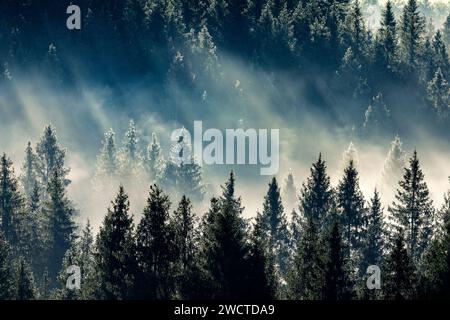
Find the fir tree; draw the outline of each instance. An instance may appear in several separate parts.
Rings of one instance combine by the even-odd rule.
[[[150,299],[170,299],[174,293],[174,270],[175,266],[174,243],[174,237],[173,230],[170,224],[169,210],[170,206],[170,202],[168,198],[158,186],[154,185],[150,187],[146,208],[144,210],[142,219],[137,227],[136,236],[136,245],[138,266],[139,270],[138,285],[138,294],[139,298]]]
[[[405,168],[404,173],[403,180],[399,182],[399,188],[397,191],[396,200],[389,209],[397,225],[401,227],[405,232],[405,239],[410,256],[413,261],[417,262],[427,246],[430,239],[433,225],[433,221],[434,211],[432,202],[429,197],[429,191],[422,172],[416,150],[409,162],[409,167]]]
[[[40,183],[43,188],[43,197],[46,198],[47,196],[46,188],[50,181],[55,171],[57,175],[63,182],[66,186],[71,182],[67,178],[67,174],[69,173],[69,169],[65,167],[65,162],[66,150],[61,148],[57,138],[55,129],[50,124],[44,128],[44,131],[36,147],[37,165],[37,169]]]
[[[397,29],[397,25],[394,13],[393,11],[392,2],[388,0],[386,6],[382,12],[381,22],[381,26],[377,35],[376,43],[375,58],[378,63],[382,66],[383,70],[387,70],[391,72],[391,73],[396,72],[396,68],[398,63],[397,58],[398,60]]]
[[[323,299],[328,300],[342,300],[349,299],[352,295],[352,289],[350,283],[350,278],[342,242],[340,228],[338,222],[335,222],[332,227],[328,238],[328,251],[326,261],[323,292]]]
[[[400,48],[402,53],[403,61],[409,66],[410,70],[417,66],[425,29],[425,21],[419,12],[417,0],[408,0],[407,4],[404,6],[400,26]]]
[[[384,280],[383,290],[385,298],[399,300],[410,299],[414,297],[413,285],[414,271],[410,257],[406,249],[401,229],[396,236],[394,241],[393,248],[386,258],[383,270]]]
[[[298,199],[297,196],[297,191],[295,185],[294,178],[292,172],[289,172],[289,173],[285,181],[285,185],[283,191],[284,206],[287,210],[289,212],[296,208]]]
[[[406,154],[402,148],[402,142],[397,134],[393,140],[392,140],[390,149],[385,160],[383,169],[381,174],[382,176],[381,185],[382,183],[382,194],[384,198],[391,199],[390,195],[392,194],[396,187],[399,181],[402,177],[403,169],[406,165]]]
[[[5,237],[2,231],[0,229],[0,300],[4,300],[11,299],[13,294],[13,288],[11,267],[10,246]]]
[[[250,287],[247,282],[249,269],[247,260],[248,250],[245,237],[245,223],[241,216],[242,212],[241,201],[235,194],[235,179],[233,171],[224,187],[222,187],[223,193],[219,200],[213,199],[211,202],[211,208],[206,219],[207,223],[204,225],[202,247],[202,253],[206,271],[210,280],[210,286],[212,289],[212,298],[231,299],[235,299],[244,297]]]
[[[154,181],[158,180],[161,174],[163,161],[161,151],[161,147],[157,138],[156,133],[152,133],[152,141],[149,145],[147,149],[147,154],[145,160],[145,166],[150,178]]]
[[[264,218],[259,214],[257,214],[250,239],[249,260],[249,267],[251,271],[249,281],[251,288],[247,298],[258,299],[263,299],[267,300],[276,298],[277,286],[276,272],[274,266],[275,265],[273,255],[268,249],[269,248],[264,230],[265,226]]]
[[[312,220],[319,232],[326,228],[329,221],[329,215],[333,200],[333,192],[330,183],[330,179],[327,173],[327,169],[325,161],[322,160],[322,155],[320,154],[318,159],[312,166],[310,170],[310,175],[307,179],[306,183],[304,183],[300,192],[300,204],[299,208],[300,212],[304,218]]]
[[[1,228],[7,241],[14,247],[18,245],[17,224],[20,215],[23,209],[23,200],[18,189],[18,183],[14,175],[13,163],[4,154],[0,159],[0,206]]]
[[[343,230],[343,237],[344,243],[347,249],[346,258],[351,260],[353,264],[357,258],[362,245],[362,234],[364,226],[365,211],[364,204],[364,199],[359,186],[359,179],[358,172],[355,167],[353,160],[350,160],[347,167],[344,171],[344,175],[337,189],[337,196],[338,208]]]
[[[142,158],[139,147],[139,142],[140,138],[139,133],[137,129],[133,120],[130,120],[128,129],[123,139],[119,157],[120,161],[120,169],[122,178],[125,179],[135,178],[139,176],[138,173],[142,165]]]
[[[113,130],[109,129],[105,134],[102,142],[102,146],[99,154],[97,157],[96,171],[94,179],[94,183],[99,186],[100,186],[106,183],[110,183],[112,178],[114,178],[118,173],[118,157],[116,147],[115,138],[115,134]]]
[[[288,249],[289,245],[289,237],[287,221],[285,216],[277,180],[274,176],[269,184],[269,188],[264,199],[263,210],[261,217],[262,221],[261,231],[266,238],[266,241],[270,255],[274,257],[276,266],[281,276],[283,277],[287,271],[289,255]]]
[[[46,218],[47,238],[48,244],[47,248],[48,252],[47,253],[49,270],[49,274],[52,279],[55,279],[61,269],[63,258],[66,252],[72,245],[75,235],[74,233],[76,228],[75,224],[73,220],[76,212],[67,196],[65,186],[60,176],[58,176],[58,172],[56,169],[53,173],[47,189],[48,199],[44,205],[44,211]]]
[[[307,218],[302,229],[302,236],[299,244],[296,245],[297,249],[295,253],[293,264],[288,279],[288,294],[290,299],[313,300],[317,300],[322,299],[323,290],[325,265],[325,249],[320,239],[316,223],[311,218]]]
[[[134,253],[135,249],[133,234],[133,222],[132,218],[129,214],[129,204],[128,197],[122,185],[115,199],[112,203],[104,220],[97,237],[94,253],[98,285],[96,297],[110,300],[131,299],[134,285],[135,271],[135,262]]]
[[[32,300],[36,298],[36,289],[32,272],[29,266],[23,258],[19,260],[16,278],[16,288],[15,299],[20,300]]]
[[[450,111],[449,102],[450,104],[450,87],[448,83],[444,77],[440,68],[436,72],[432,80],[428,83],[427,90],[427,97],[432,107],[441,119],[447,119]]]
[[[20,180],[22,187],[27,197],[31,197],[35,186],[38,182],[37,178],[36,165],[37,165],[36,160],[36,155],[34,152],[30,142],[29,141],[27,147],[25,151],[25,158],[24,162],[22,166],[22,174]]]

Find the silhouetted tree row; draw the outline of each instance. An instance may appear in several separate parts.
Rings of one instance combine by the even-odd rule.
[[[376,189],[370,201],[366,201],[360,189],[356,155],[349,152],[343,175],[335,188],[331,185],[326,164],[321,155],[311,168],[309,176],[300,188],[298,206],[290,216],[286,215],[279,185],[275,177],[270,180],[261,211],[250,220],[243,219],[241,199],[238,195],[233,171],[223,186],[221,195],[211,198],[209,210],[203,215],[196,214],[190,199],[184,195],[176,206],[172,206],[168,196],[156,183],[150,186],[145,207],[136,224],[130,209],[130,200],[122,185],[107,211],[99,231],[95,237],[89,222],[81,231],[75,227],[74,218],[76,211],[66,192],[68,170],[64,164],[65,150],[59,145],[54,129],[48,125],[34,150],[28,143],[21,179],[16,178],[11,161],[4,154],[0,160],[0,299],[251,299],[403,299],[449,297],[450,261],[450,190],[446,193],[442,208],[436,209],[431,201],[417,153],[413,154],[403,169],[403,176],[398,184],[394,202],[384,211],[379,193]],[[381,290],[371,290],[366,286],[367,268],[372,265],[381,267]],[[77,265],[81,272],[81,289],[66,288],[68,266]],[[287,191],[294,189],[292,175],[287,181]],[[391,151],[400,148],[396,137]]]

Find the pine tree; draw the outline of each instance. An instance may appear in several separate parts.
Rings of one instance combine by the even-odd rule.
[[[450,14],[449,14],[446,19],[445,24],[444,22],[443,33],[444,40],[446,44],[446,45],[450,45]]]
[[[363,286],[364,293],[362,294],[366,297],[369,297],[373,295],[371,291],[366,290],[364,278],[368,266],[372,265],[381,266],[383,261],[384,242],[385,230],[383,212],[379,192],[375,189],[373,197],[370,202],[368,212],[366,219],[366,235],[363,243],[362,256],[359,271],[360,282]]]
[[[358,172],[355,167],[353,160],[350,160],[347,167],[344,171],[344,176],[340,182],[337,191],[337,196],[338,208],[343,230],[343,235],[344,243],[347,249],[346,258],[351,260],[353,264],[358,257],[362,244],[362,237],[363,233],[365,213],[364,202],[364,198],[359,186],[359,181]]]
[[[361,10],[359,0],[357,0],[352,3],[346,18],[345,24],[346,30],[347,45],[352,51],[356,58],[361,61],[365,58],[366,48],[366,39],[367,39],[363,16]]]
[[[313,300],[322,299],[323,290],[325,265],[325,248],[320,238],[316,223],[311,218],[307,218],[302,228],[302,236],[299,244],[296,245],[297,249],[295,253],[293,264],[288,279],[288,295],[290,299]]]
[[[70,200],[68,199],[65,187],[61,178],[58,174],[59,171],[55,170],[52,174],[47,188],[48,200],[45,201],[43,209],[46,217],[47,238],[48,244],[47,248],[48,266],[50,278],[55,280],[61,268],[63,259],[66,252],[71,246],[74,240],[76,227],[73,220],[76,213]]]
[[[342,242],[340,228],[338,222],[335,222],[332,227],[329,235],[328,244],[328,249],[325,270],[323,294],[323,299],[328,300],[343,300],[351,298],[352,294],[352,290],[350,282],[350,278]]]
[[[329,215],[333,199],[333,192],[330,185],[330,179],[327,173],[327,169],[325,161],[322,160],[322,155],[320,154],[318,159],[312,166],[310,170],[310,175],[307,179],[306,183],[303,184],[300,193],[300,204],[299,208],[302,218],[311,219],[320,233],[325,228],[326,228],[329,221]]]
[[[138,144],[140,139],[138,131],[133,120],[130,120],[128,129],[123,139],[119,157],[120,161],[120,169],[122,178],[127,180],[128,179],[139,177],[138,173],[141,168],[142,164],[142,158]]]
[[[363,126],[364,130],[368,133],[378,133],[382,130],[388,127],[388,122],[390,118],[390,111],[383,98],[383,94],[379,93],[371,99],[372,100],[365,113],[365,120]]]
[[[102,142],[102,146],[99,154],[97,157],[96,171],[94,179],[94,184],[97,186],[101,186],[105,184],[111,183],[118,173],[118,157],[116,147],[115,138],[115,134],[113,130],[109,129],[105,134]]]
[[[267,241],[264,229],[265,227],[265,222],[263,217],[259,214],[257,214],[250,239],[249,260],[249,267],[251,271],[249,282],[251,288],[247,298],[256,299],[263,299],[267,300],[276,298],[277,286],[277,282],[274,264],[275,266],[273,255],[268,249],[270,248]]]
[[[414,297],[413,283],[414,275],[414,271],[410,257],[405,247],[404,239],[401,231],[401,229],[396,237],[391,251],[386,258],[383,270],[384,280],[383,290],[385,298],[399,300],[410,299]]]
[[[450,68],[450,64],[449,57],[446,44],[445,44],[441,33],[439,29],[434,36],[432,41],[433,55],[434,65],[436,69],[440,68],[442,73],[445,77],[449,77]]]
[[[397,134],[393,140],[392,140],[390,149],[385,160],[383,169],[381,174],[382,176],[381,184],[382,188],[382,193],[383,197],[387,200],[391,200],[391,195],[395,189],[402,177],[403,169],[406,165],[406,154],[403,150],[402,146],[402,142]]]
[[[66,186],[71,182],[67,178],[67,174],[69,173],[69,169],[65,167],[65,162],[66,150],[61,147],[57,138],[55,129],[50,125],[45,127],[40,140],[37,144],[36,148],[37,164],[37,168],[40,184],[43,188],[43,197],[47,199],[47,190],[45,189],[53,176],[53,174],[56,170],[58,176]]]
[[[430,239],[433,225],[433,221],[434,211],[432,201],[429,197],[429,191],[422,172],[416,150],[409,161],[409,167],[405,168],[404,173],[403,180],[399,182],[399,188],[397,191],[396,200],[389,209],[395,220],[395,223],[405,231],[405,239],[410,256],[414,263],[418,261],[427,246]]]
[[[287,221],[285,216],[277,180],[274,176],[269,184],[269,187],[266,195],[264,198],[263,211],[261,216],[262,222],[261,231],[265,237],[269,252],[275,260],[275,264],[281,277],[284,277],[288,269],[289,249],[289,234]]]
[[[122,185],[115,199],[112,203],[104,220],[97,237],[94,253],[98,286],[96,294],[97,297],[109,300],[119,300],[132,298],[132,291],[134,286],[135,268],[133,228],[133,220],[129,213],[129,204],[128,197]]]
[[[440,68],[438,68],[432,80],[428,83],[427,90],[427,97],[432,107],[441,119],[447,119],[449,115],[450,111],[449,102],[450,104],[450,87],[448,83],[444,77]]]
[[[196,230],[196,220],[195,215],[192,211],[192,205],[189,199],[185,196],[183,196],[171,220],[171,224],[174,234],[174,243],[177,260],[177,274],[176,278],[178,294],[184,299],[196,298],[201,296],[200,287],[201,289],[201,272],[198,260],[198,254],[199,254],[197,245],[198,241],[198,234]]]
[[[19,260],[16,278],[16,287],[15,300],[32,300],[36,298],[36,287],[34,282],[34,278],[31,270],[29,266],[23,258]]]
[[[13,288],[11,266],[10,247],[2,231],[0,229],[0,300],[4,300],[11,299],[13,294]]]
[[[397,58],[398,60],[397,29],[397,25],[394,13],[393,11],[392,2],[388,0],[386,4],[385,8],[382,12],[381,22],[381,26],[377,35],[375,52],[376,56],[375,58],[383,70],[387,70],[391,72],[395,72],[398,63]]]
[[[170,223],[169,211],[170,203],[169,199],[158,186],[154,185],[150,187],[146,208],[144,210],[142,219],[137,227],[136,236],[136,242],[137,258],[139,270],[138,285],[138,294],[139,298],[150,299],[170,299],[174,293],[174,271],[175,265],[174,242],[174,236],[172,227]]]
[[[26,154],[24,162],[22,166],[22,174],[20,178],[21,185],[27,197],[31,197],[35,186],[38,182],[37,179],[36,164],[37,166],[36,159],[36,155],[34,152],[30,142],[29,141],[26,149],[24,154]]]
[[[251,286],[247,282],[249,278],[249,274],[248,262],[246,258],[248,254],[248,250],[245,237],[245,223],[241,216],[243,208],[241,206],[241,199],[235,196],[235,179],[233,171],[224,187],[222,187],[223,193],[220,199],[212,199],[210,210],[206,218],[207,223],[204,224],[202,247],[202,253],[206,271],[210,280],[209,286],[212,293],[212,298],[231,299],[235,299],[244,297]]]
[[[284,206],[287,210],[289,212],[296,208],[298,199],[297,196],[297,191],[295,185],[294,178],[292,172],[289,172],[289,173],[285,181],[285,185],[283,191]]]
[[[157,138],[156,133],[152,132],[152,141],[149,145],[147,149],[147,154],[145,160],[145,166],[150,178],[154,181],[157,181],[160,177],[162,169],[163,160],[161,152],[161,147]]]
[[[400,26],[400,48],[402,53],[403,61],[408,65],[411,70],[417,66],[424,35],[425,27],[425,21],[419,12],[417,0],[408,0],[407,4],[404,6]]]
[[[0,160],[0,207],[1,227],[6,239],[14,248],[18,245],[17,224],[18,219],[23,209],[23,200],[18,189],[18,183],[14,175],[14,171],[12,162],[4,153]]]

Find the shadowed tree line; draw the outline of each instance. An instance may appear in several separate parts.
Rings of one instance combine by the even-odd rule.
[[[195,214],[190,198],[182,195],[178,204],[172,204],[164,190],[154,183],[150,186],[145,207],[135,224],[126,190],[121,186],[106,212],[98,233],[94,236],[89,221],[81,230],[75,226],[74,217],[77,212],[66,191],[70,183],[66,176],[69,170],[64,163],[66,152],[59,144],[54,128],[47,126],[35,148],[28,144],[20,177],[16,177],[10,160],[4,154],[0,160],[0,299],[188,299],[314,299],[335,300],[358,299],[409,299],[448,298],[450,275],[450,190],[445,195],[443,207],[436,209],[433,205],[417,153],[413,153],[403,169],[403,175],[398,183],[394,201],[386,210],[382,207],[380,193],[376,190],[367,202],[359,187],[359,174],[354,156],[348,157],[342,177],[336,186],[331,185],[326,164],[321,154],[311,167],[310,174],[297,193],[291,175],[287,180],[285,192],[297,194],[298,202],[290,216],[286,214],[278,180],[274,177],[270,180],[261,210],[251,219],[245,219],[233,171],[223,186],[221,194],[210,199],[209,210],[203,214]],[[382,290],[368,290],[366,268],[374,264],[381,268]],[[67,268],[73,265],[79,266],[81,271],[81,289],[69,290],[66,286]],[[390,150],[398,149],[398,137]]]

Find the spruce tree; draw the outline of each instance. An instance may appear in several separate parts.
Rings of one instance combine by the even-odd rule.
[[[270,248],[267,242],[266,235],[264,230],[265,226],[264,218],[258,213],[254,224],[250,239],[249,260],[249,267],[251,271],[249,281],[250,288],[247,298],[269,300],[275,298],[277,293],[277,280],[275,268],[275,260],[269,248]]]
[[[298,199],[296,186],[295,185],[294,178],[292,172],[289,172],[289,173],[285,181],[285,185],[283,191],[284,207],[286,208],[287,212],[291,212],[294,208],[297,208],[297,203]]]
[[[325,161],[322,160],[322,155],[320,154],[318,159],[312,166],[310,170],[310,175],[307,179],[306,183],[304,183],[300,192],[300,204],[299,209],[302,216],[307,219],[311,219],[320,233],[325,228],[326,228],[329,221],[329,215],[333,200],[333,192],[330,183],[330,178],[327,173],[327,169]]]
[[[289,233],[287,221],[285,216],[277,180],[274,176],[269,184],[269,187],[266,195],[264,199],[263,210],[261,217],[262,221],[261,231],[266,238],[266,242],[268,246],[268,250],[275,260],[275,264],[278,271],[283,278],[287,271],[289,255]]]
[[[112,300],[120,300],[132,298],[135,276],[135,256],[134,258],[135,247],[133,233],[133,220],[129,213],[129,205],[128,197],[121,185],[119,191],[115,199],[112,203],[104,220],[97,237],[94,254],[98,286],[96,294],[97,298]]]
[[[16,279],[16,285],[15,300],[32,300],[36,298],[36,286],[35,286],[33,274],[29,266],[22,257],[19,261],[17,270]]]
[[[33,149],[29,141],[27,147],[25,151],[25,159],[22,166],[22,174],[20,178],[21,185],[27,197],[31,197],[33,192],[34,188],[38,182],[37,169],[36,171],[37,162],[36,164],[37,159]]]
[[[367,267],[371,265],[375,265],[381,267],[383,260],[384,244],[385,228],[383,212],[379,192],[375,189],[373,197],[370,201],[365,224],[366,224],[365,239],[364,237],[361,261],[359,267],[359,280],[363,290],[363,294],[366,298],[372,296],[373,289],[372,291],[366,290],[365,278]]]
[[[404,169],[404,173],[403,180],[399,182],[399,186],[396,196],[396,200],[389,209],[397,225],[401,227],[405,233],[405,239],[409,254],[414,262],[417,262],[426,248],[430,239],[434,222],[433,221],[434,212],[432,200],[430,198],[428,187],[424,179],[424,175],[420,167],[418,156],[415,150],[413,155],[409,161],[409,167]]]
[[[364,198],[359,186],[359,178],[357,169],[355,167],[353,160],[350,160],[347,167],[344,171],[344,175],[337,188],[337,198],[339,214],[343,230],[343,240],[346,247],[346,258],[351,260],[354,264],[359,257],[359,255],[362,245],[362,239],[365,215]]]
[[[118,173],[118,158],[115,140],[115,134],[113,130],[109,129],[104,135],[102,142],[102,146],[98,155],[97,156],[96,170],[94,179],[94,183],[96,187],[101,187],[109,183],[113,182]]]
[[[119,158],[120,160],[120,168],[121,178],[128,182],[130,178],[131,179],[135,179],[139,177],[139,173],[142,166],[142,157],[139,146],[140,138],[140,134],[135,125],[134,121],[130,120],[129,124],[128,129],[125,134],[122,143],[122,147],[120,150]]]
[[[66,186],[71,182],[67,178],[67,174],[69,173],[69,169],[65,167],[65,162],[66,150],[61,147],[58,141],[55,129],[50,124],[44,128],[44,131],[39,141],[36,146],[37,166],[36,164],[40,183],[43,188],[43,197],[46,198],[47,194],[46,189],[55,171],[57,172],[57,175],[63,182]]]
[[[19,217],[23,209],[23,199],[18,188],[18,183],[14,175],[13,163],[4,154],[0,159],[0,206],[1,228],[7,241],[15,248],[18,244],[17,224]]]
[[[5,237],[2,231],[0,229],[0,300],[6,300],[11,299],[14,293],[13,288],[11,266],[10,246]]]
[[[221,198],[211,200],[211,207],[204,224],[202,247],[202,253],[206,271],[210,280],[210,286],[212,293],[211,298],[230,299],[236,299],[245,297],[250,287],[248,281],[250,272],[247,259],[248,253],[248,248],[245,237],[246,232],[245,223],[242,217],[241,199],[235,195],[235,180],[234,173],[231,172],[229,179],[222,188],[223,192]]]
[[[51,279],[55,280],[61,268],[64,255],[71,246],[74,240],[76,227],[73,219],[76,212],[70,200],[68,199],[66,189],[62,179],[58,174],[59,171],[55,170],[52,174],[47,188],[48,200],[45,201],[43,210],[46,217],[47,238],[48,244],[46,253],[48,258],[48,269]]]
[[[397,25],[394,13],[393,11],[392,2],[388,0],[384,9],[382,12],[381,22],[381,26],[377,35],[376,44],[376,49],[375,53],[377,61],[385,71],[392,73],[396,72],[396,68],[398,63],[397,58],[398,60],[397,29]]]
[[[427,98],[431,105],[433,109],[441,119],[446,119],[449,117],[450,109],[449,105],[450,101],[450,86],[447,81],[444,77],[442,73],[441,68],[438,68],[432,80],[428,83],[427,90]]]
[[[399,300],[410,299],[414,297],[413,283],[414,275],[414,270],[410,256],[405,246],[405,243],[401,229],[395,237],[391,251],[387,256],[384,264],[383,271],[384,278],[383,291],[385,299],[392,299]]]
[[[152,140],[147,149],[147,154],[145,160],[145,166],[150,178],[151,179],[156,182],[160,177],[161,174],[163,161],[161,151],[161,147],[157,138],[156,133],[152,132]]]
[[[351,298],[353,294],[350,281],[350,277],[342,241],[341,236],[341,232],[338,221],[333,223],[327,241],[327,253],[325,261],[326,261],[324,276],[323,299],[328,300],[343,300]]]
[[[137,280],[138,288],[138,297],[142,299],[170,299],[174,293],[175,250],[174,245],[174,233],[170,221],[169,211],[170,207],[170,203],[169,199],[157,185],[151,186],[143,216],[137,227],[136,236],[136,248],[139,273]]]
[[[295,253],[292,267],[288,279],[288,295],[290,299],[313,300],[317,300],[322,299],[323,290],[325,265],[325,256],[326,252],[318,231],[316,223],[311,218],[307,218],[302,228],[302,235],[300,241],[296,246],[297,249]]]
[[[381,193],[384,199],[390,201],[394,199],[394,196],[391,196],[402,177],[403,172],[406,165],[406,154],[403,150],[402,145],[403,144],[399,136],[397,134],[393,140],[392,139],[391,145],[384,163],[384,166],[381,175],[381,188],[382,192]]]
[[[411,71],[417,66],[424,35],[425,27],[425,21],[419,11],[417,0],[408,0],[405,6],[404,6],[400,23],[400,47],[403,59]]]

